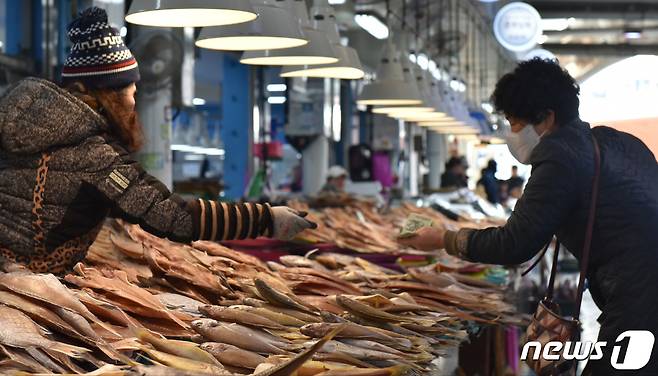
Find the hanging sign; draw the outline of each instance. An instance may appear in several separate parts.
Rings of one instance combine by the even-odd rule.
[[[541,27],[541,16],[535,8],[528,4],[521,2],[512,2],[501,8],[496,15],[493,26],[495,36],[500,44],[508,50],[517,52],[526,51],[535,46],[543,31]]]

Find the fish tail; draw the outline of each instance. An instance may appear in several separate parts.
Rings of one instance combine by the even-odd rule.
[[[134,366],[138,364],[129,358],[129,357],[121,353],[110,345],[106,343],[102,344],[98,344],[97,347],[105,354],[111,359],[117,360],[127,365]]]
[[[88,349],[59,342],[55,342],[51,345],[50,350],[52,350],[64,354],[70,357],[78,358],[82,358],[85,354],[91,351]]]
[[[408,365],[397,365],[392,367],[391,366],[391,371],[390,376],[401,376],[405,375],[409,372],[410,368]]]

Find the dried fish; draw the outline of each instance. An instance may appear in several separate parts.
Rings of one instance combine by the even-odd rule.
[[[102,351],[112,359],[120,360],[122,362],[126,364],[133,364],[134,362],[124,355],[120,353],[110,345],[94,331],[84,317],[74,312],[61,308],[55,308],[55,313],[74,328],[80,333],[83,334],[93,341],[96,347]]]
[[[377,369],[361,369],[339,370],[332,370],[321,373],[315,376],[400,376],[405,375],[409,371],[410,367],[403,365],[393,366],[393,367]]]
[[[407,345],[411,348],[411,344],[408,339],[400,338],[400,336],[393,332],[387,333],[372,327],[364,326],[349,322],[341,324],[329,323],[320,323],[308,324],[300,328],[300,331],[307,336],[315,338],[321,338],[335,328],[342,326],[343,328],[341,332],[336,336],[339,338],[344,338],[367,339],[386,344],[393,344],[398,343]]]
[[[18,310],[4,306],[0,306],[0,343],[14,347],[22,348],[37,347],[50,349],[67,355],[73,357],[81,357],[83,353],[90,351],[87,349],[58,342],[49,339],[45,337],[45,332],[41,329],[27,316]]]
[[[315,312],[294,300],[289,296],[274,289],[267,284],[261,279],[255,279],[255,285],[261,297],[265,299],[272,304],[299,310],[299,311],[311,314],[315,314]]]
[[[147,354],[154,360],[171,367],[181,370],[213,375],[222,376],[222,375],[231,376],[231,374],[222,367],[202,362],[181,357],[163,352],[144,346],[140,349]]]
[[[240,348],[226,343],[206,342],[201,345],[201,348],[214,356],[220,363],[237,367],[249,369],[253,370],[260,364],[264,362],[266,358],[252,351],[244,350]]]
[[[410,322],[414,320],[410,318],[398,315],[394,315],[378,309],[373,308],[370,306],[341,295],[336,297],[337,303],[352,314],[375,320],[379,320],[387,322]]]
[[[6,291],[0,291],[0,303],[19,310],[26,314],[36,322],[44,326],[57,331],[63,334],[77,338],[84,341],[86,338],[79,333],[71,326],[50,310],[45,308],[36,301],[18,294]],[[87,342],[88,343],[93,344],[92,340]]]
[[[221,366],[214,357],[199,347],[197,344],[186,341],[169,340],[157,335],[155,335],[144,329],[135,329],[136,336],[142,341],[150,344],[157,350],[185,358],[218,366]]]
[[[360,360],[396,360],[402,358],[399,356],[391,353],[374,350],[351,345],[337,341],[329,341],[318,351],[322,352],[333,353],[343,353],[348,354]]]
[[[261,316],[279,324],[286,326],[291,326],[298,327],[306,324],[306,322],[289,315],[262,307],[255,307],[243,305],[237,305],[229,307],[233,309],[237,309],[241,311],[253,313]]]
[[[265,337],[264,333],[260,333],[238,325],[222,323],[211,319],[200,319],[192,322],[193,329],[210,341],[230,344],[241,348],[247,350],[264,353],[279,354],[285,354],[283,347],[284,343],[271,340],[270,338]]]
[[[12,291],[46,303],[49,305],[61,307],[70,310],[79,314],[88,320],[102,326],[106,325],[93,314],[52,274],[38,274],[15,272],[0,274],[0,285]]]
[[[342,330],[342,326],[335,328],[321,339],[308,348],[286,362],[256,374],[256,376],[289,376],[297,369],[303,365],[307,361],[329,341]]]
[[[242,310],[234,308],[226,307],[205,305],[199,307],[199,311],[208,317],[218,320],[228,322],[233,322],[251,326],[273,329],[286,329],[283,325],[277,323],[265,317]]]
[[[25,350],[8,348],[4,346],[0,345],[0,351],[2,355],[2,358],[8,358],[2,362],[6,362],[8,359],[15,366],[31,372],[36,372],[47,373],[52,371],[45,367],[37,361],[30,355],[23,351]]]
[[[199,315],[199,307],[205,304],[204,303],[186,296],[180,294],[170,293],[161,293],[156,296],[160,302],[170,309],[181,310],[186,313],[193,315]]]

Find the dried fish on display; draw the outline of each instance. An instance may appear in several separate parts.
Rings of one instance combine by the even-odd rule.
[[[189,246],[154,237],[136,226],[115,222],[103,229],[90,259],[78,265],[62,282],[54,276],[22,272],[0,274],[0,325],[0,353],[0,372],[18,371],[47,374],[95,372],[119,375],[186,375],[197,374],[240,375],[301,375],[374,375],[423,374],[429,370],[431,361],[466,338],[466,321],[493,324],[512,321],[516,314],[503,299],[503,289],[494,284],[472,277],[488,267],[465,263],[438,253],[438,263],[401,272],[380,266],[359,257],[335,253],[314,253],[312,257],[284,256],[277,262],[266,262],[215,243],[196,242]],[[389,224],[376,218],[376,213],[365,206],[360,209],[373,227],[386,228]],[[385,244],[384,240],[371,236],[366,242]],[[152,365],[134,365],[135,361]]]

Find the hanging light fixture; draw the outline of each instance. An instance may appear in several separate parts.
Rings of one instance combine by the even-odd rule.
[[[307,65],[301,66],[287,66],[282,68],[281,77],[305,77],[326,78],[349,79],[360,79],[364,77],[365,73],[362,67],[358,54],[355,49],[350,47],[341,45],[340,38],[333,8],[327,2],[327,0],[316,0],[311,11],[313,19],[313,25],[316,30],[323,31],[331,43],[339,61],[332,64],[318,66],[316,65],[311,66]]]
[[[288,6],[298,19],[303,32],[309,42],[308,44],[298,47],[283,49],[271,49],[255,51],[246,51],[242,56],[240,62],[244,64],[253,65],[279,65],[283,66],[296,65],[315,65],[336,63],[339,59],[327,37],[324,33],[312,27],[308,15],[305,0],[286,0]]]
[[[443,134],[465,135],[466,134],[477,134],[481,133],[478,130],[471,127],[457,127],[453,128],[431,128],[432,131]]]
[[[252,5],[259,17],[253,22],[227,26],[212,26],[203,28],[196,42],[197,47],[219,50],[241,51],[288,48],[301,46],[308,43],[297,20],[285,9],[279,8],[273,0],[251,0]]]
[[[416,85],[415,80],[411,81],[405,81],[402,67],[400,63],[399,53],[395,52],[395,47],[390,40],[387,43],[377,71],[377,79],[369,84],[365,85],[357,102],[360,105],[402,106],[405,105],[420,105],[423,101]]]
[[[449,119],[445,118],[447,119],[436,120],[432,120],[420,121],[418,123],[419,126],[428,127],[445,127],[458,126],[462,125],[462,123],[453,119]]]
[[[433,104],[432,94],[423,70],[415,69],[407,59],[406,61],[408,65],[410,73],[408,77],[410,79],[415,80],[416,84],[423,99],[423,103],[421,105],[411,106],[403,106],[381,107],[374,110],[372,112],[376,112],[375,110],[384,111],[391,117],[397,118],[405,116],[412,116],[421,113],[429,113],[436,112],[436,108]],[[402,59],[406,59],[406,52],[403,52]]]
[[[226,25],[237,24],[252,21],[258,17],[248,1],[242,0],[134,0],[131,5],[125,18],[127,22],[146,26],[169,27],[200,27],[218,25]]]
[[[432,112],[426,113],[417,113],[397,115],[395,117],[402,120],[409,122],[437,121],[444,119],[447,117],[445,114]]]

